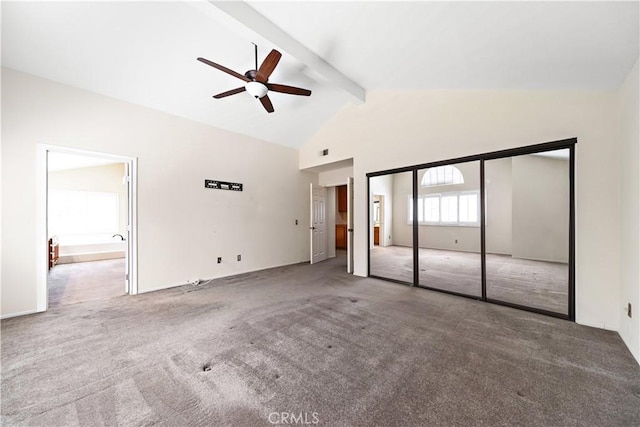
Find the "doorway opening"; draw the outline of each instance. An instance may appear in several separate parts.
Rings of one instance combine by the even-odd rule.
[[[334,185],[324,187],[311,184],[310,202],[311,218],[311,251],[310,258],[312,264],[331,258],[343,258],[348,273],[353,273],[353,208],[354,204],[353,191],[353,178],[349,177],[345,184]]]
[[[39,226],[38,245],[44,244],[46,257],[39,258],[39,269],[37,289],[38,311],[44,311],[51,307],[81,302],[104,300],[123,295],[137,293],[135,220],[136,216],[135,195],[136,158],[52,146],[38,145]]]
[[[354,174],[353,158],[350,158],[303,169],[306,172],[317,174],[317,184],[310,184],[310,264],[336,257],[336,251],[344,250],[344,241],[340,242],[338,250],[336,246],[336,232],[344,234],[346,242],[346,271],[352,275],[354,269]],[[336,224],[347,225],[340,230],[336,230]]]

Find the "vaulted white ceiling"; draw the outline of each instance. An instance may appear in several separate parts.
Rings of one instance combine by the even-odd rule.
[[[481,89],[617,89],[638,57],[638,2],[248,2],[250,13],[236,12],[215,2],[201,1],[193,2],[2,2],[2,65],[69,85],[280,144],[299,147],[329,119],[349,102],[359,102],[347,88],[369,90]],[[260,46],[260,62],[273,47],[284,55],[269,81],[312,89],[311,98],[270,93],[276,112],[268,115],[258,101],[243,93],[216,101],[211,95],[244,85],[242,81],[196,61],[200,55],[241,73],[254,68],[253,41]]]

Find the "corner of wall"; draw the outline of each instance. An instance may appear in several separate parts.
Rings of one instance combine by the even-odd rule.
[[[639,83],[638,60],[625,80],[618,93],[618,140],[621,148],[620,157],[620,191],[621,195],[620,218],[620,289],[619,293],[620,321],[619,334],[637,361],[640,362],[640,228],[640,172],[639,95],[640,87]],[[631,304],[632,311],[631,316],[627,315],[627,304]]]

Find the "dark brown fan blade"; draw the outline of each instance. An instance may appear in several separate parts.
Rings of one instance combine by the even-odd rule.
[[[266,95],[259,99],[266,110],[266,111],[270,113],[274,112],[274,109],[272,104],[267,94]]]
[[[267,83],[266,85],[268,89],[277,92],[295,95],[310,96],[312,91],[305,89],[299,88],[285,85]]]
[[[281,53],[276,50],[272,50],[269,54],[265,59],[258,70],[256,76],[256,81],[266,83],[269,77],[273,72],[281,57]]]
[[[251,80],[245,76],[227,68],[221,65],[215,63],[204,58],[199,57],[197,60],[213,67],[233,76],[242,80],[246,82],[250,82]]]
[[[214,98],[218,99],[232,95],[246,91],[245,86],[241,87],[224,92],[213,96]]]

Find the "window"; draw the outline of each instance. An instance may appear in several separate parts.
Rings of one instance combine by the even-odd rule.
[[[52,233],[60,235],[81,235],[117,232],[119,226],[118,193],[57,190],[51,190],[49,194],[49,227]]]
[[[426,187],[455,184],[461,184],[465,182],[462,173],[455,166],[447,165],[445,166],[441,166],[428,169],[424,174],[421,181],[421,186]]]
[[[439,196],[431,196],[429,197],[425,197],[423,201],[420,205],[424,205],[424,214],[423,219],[427,222],[440,222],[440,200]]]
[[[458,221],[458,195],[442,195],[441,198],[441,218],[440,222],[445,223],[454,223]]]
[[[466,191],[462,192],[453,192],[438,194],[418,195],[418,224],[423,225],[473,226],[479,226],[479,191]],[[413,207],[413,199],[409,195],[408,212],[408,219],[411,224],[412,221]]]
[[[479,223],[478,212],[479,203],[478,202],[479,198],[477,193],[469,193],[465,194],[459,194],[459,222],[464,223]]]

